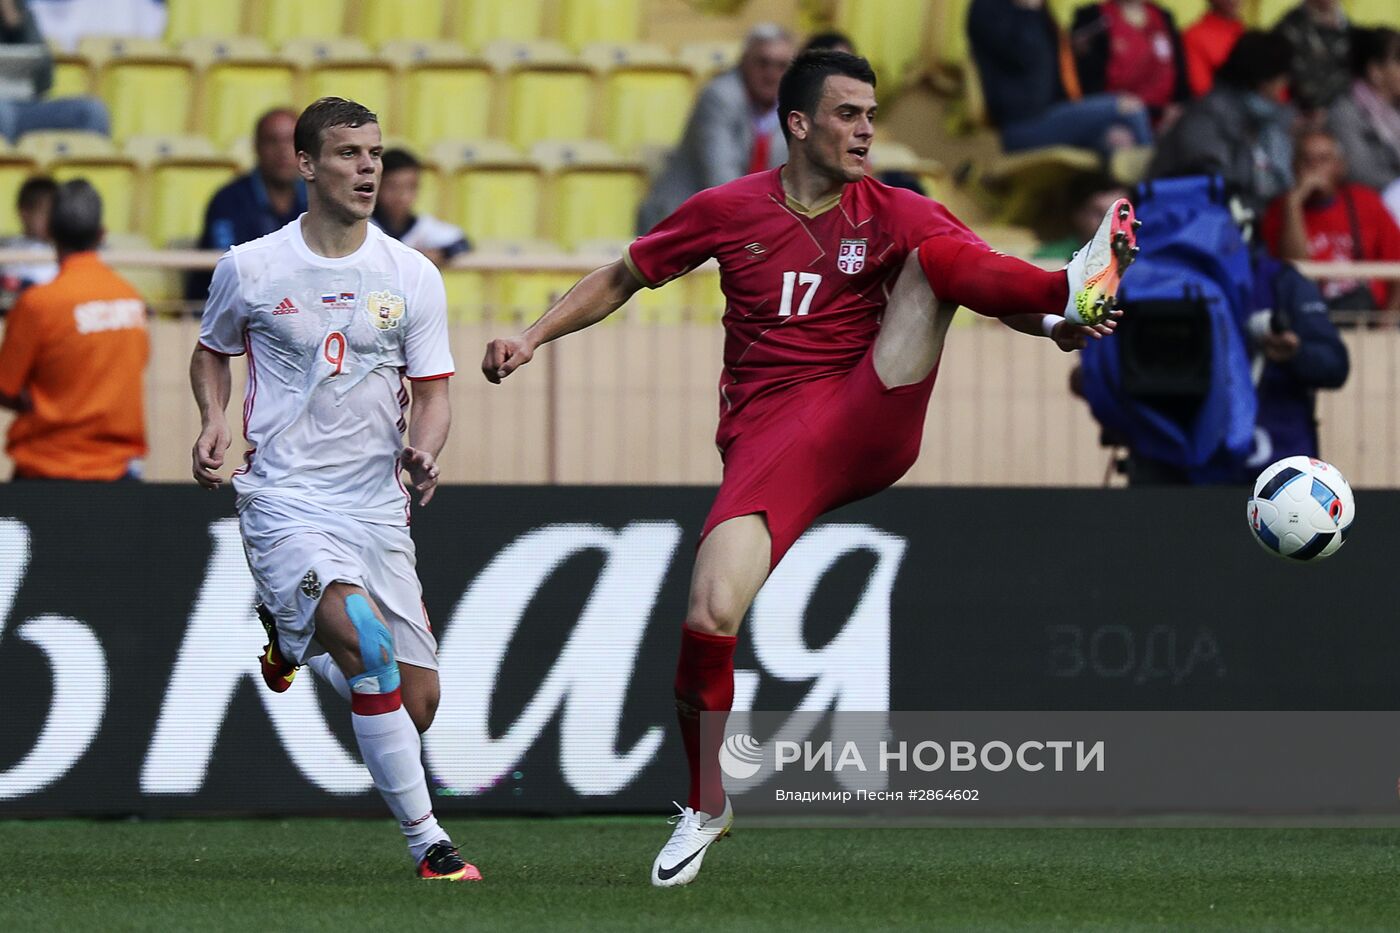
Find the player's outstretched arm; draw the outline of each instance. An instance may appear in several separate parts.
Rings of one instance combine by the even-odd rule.
[[[402,451],[401,462],[404,469],[408,471],[413,489],[419,493],[419,504],[425,506],[433,498],[439,478],[439,469],[436,460],[445,444],[449,431],[451,418],[448,388],[449,378],[412,382],[412,402],[407,446]]]
[[[192,449],[192,475],[197,483],[207,489],[218,489],[224,481],[217,471],[224,465],[224,454],[232,441],[225,414],[231,391],[230,367],[228,357],[197,346],[192,356],[190,368],[191,385],[201,418],[202,430]]]
[[[593,271],[580,280],[539,319],[517,337],[494,339],[488,343],[482,365],[483,375],[492,383],[499,383],[512,372],[532,359],[534,351],[541,345],[599,322],[622,306],[642,285],[621,259]]]

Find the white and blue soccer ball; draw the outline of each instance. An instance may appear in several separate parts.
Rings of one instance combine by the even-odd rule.
[[[1263,470],[1256,482],[1248,504],[1247,518],[1254,536],[1267,551],[1280,557],[1301,561],[1319,560],[1331,556],[1341,547],[1354,519],[1354,498],[1350,485],[1336,468],[1325,462],[1304,456],[1293,456],[1278,461]]]

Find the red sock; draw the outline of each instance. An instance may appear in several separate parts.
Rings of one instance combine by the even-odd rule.
[[[934,236],[919,245],[919,262],[938,300],[953,302],[985,316],[1002,317],[1026,313],[1063,314],[1068,302],[1068,279],[1064,271],[1047,271],[1025,261],[995,252],[984,246],[947,236]]]
[[[722,739],[723,721],[705,723],[703,750],[700,712],[727,712],[732,708],[734,695],[734,675],[733,658],[737,637],[703,633],[686,626],[682,630],[681,646],[674,688],[679,723],[690,768],[689,807],[717,816],[724,808],[724,793],[718,763],[719,743]],[[711,766],[701,768],[706,761]]]

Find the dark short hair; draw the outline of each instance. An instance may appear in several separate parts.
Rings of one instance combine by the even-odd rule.
[[[420,170],[422,166],[420,161],[408,150],[400,148],[393,148],[383,152],[381,157],[382,169],[382,176],[386,177],[393,172],[409,169]]]
[[[1261,85],[1290,73],[1291,53],[1288,43],[1267,32],[1256,30],[1249,30],[1241,35],[1216,74],[1216,82],[1240,90],[1257,90]]]
[[[96,189],[86,179],[78,178],[64,183],[58,186],[50,216],[49,227],[50,237],[58,249],[65,252],[80,252],[94,249],[100,244],[102,237],[102,200]]]
[[[1352,70],[1355,77],[1364,79],[1370,65],[1383,63],[1389,60],[1400,58],[1400,32],[1386,27],[1368,28],[1354,26],[1350,33]]]
[[[294,147],[299,152],[306,152],[314,158],[319,157],[324,133],[327,129],[338,126],[358,127],[378,123],[377,115],[359,103],[336,97],[323,97],[309,105],[298,117],[294,133]]]
[[[874,87],[876,83],[875,73],[866,59],[849,53],[831,50],[816,50],[802,53],[795,58],[781,79],[778,95],[778,114],[784,138],[790,137],[787,121],[788,114],[795,111],[812,116],[820,99],[825,81],[829,76],[845,76],[867,83]]]
[[[17,194],[16,206],[18,210],[26,210],[34,208],[43,200],[52,200],[58,191],[58,184],[49,176],[40,175],[28,178],[20,187]]]
[[[801,50],[802,53],[819,50],[835,50],[841,45],[851,49],[855,49],[855,44],[846,34],[836,31],[817,32],[809,37]]]

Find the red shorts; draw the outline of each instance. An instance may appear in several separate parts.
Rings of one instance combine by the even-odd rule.
[[[722,484],[702,530],[701,541],[721,522],[747,514],[764,514],[771,538],[770,571],[819,515],[889,487],[905,474],[918,457],[926,412],[938,367],[924,381],[891,389],[884,386],[875,372],[872,348],[850,372],[802,383],[758,403],[757,410],[719,439],[724,465]]]

